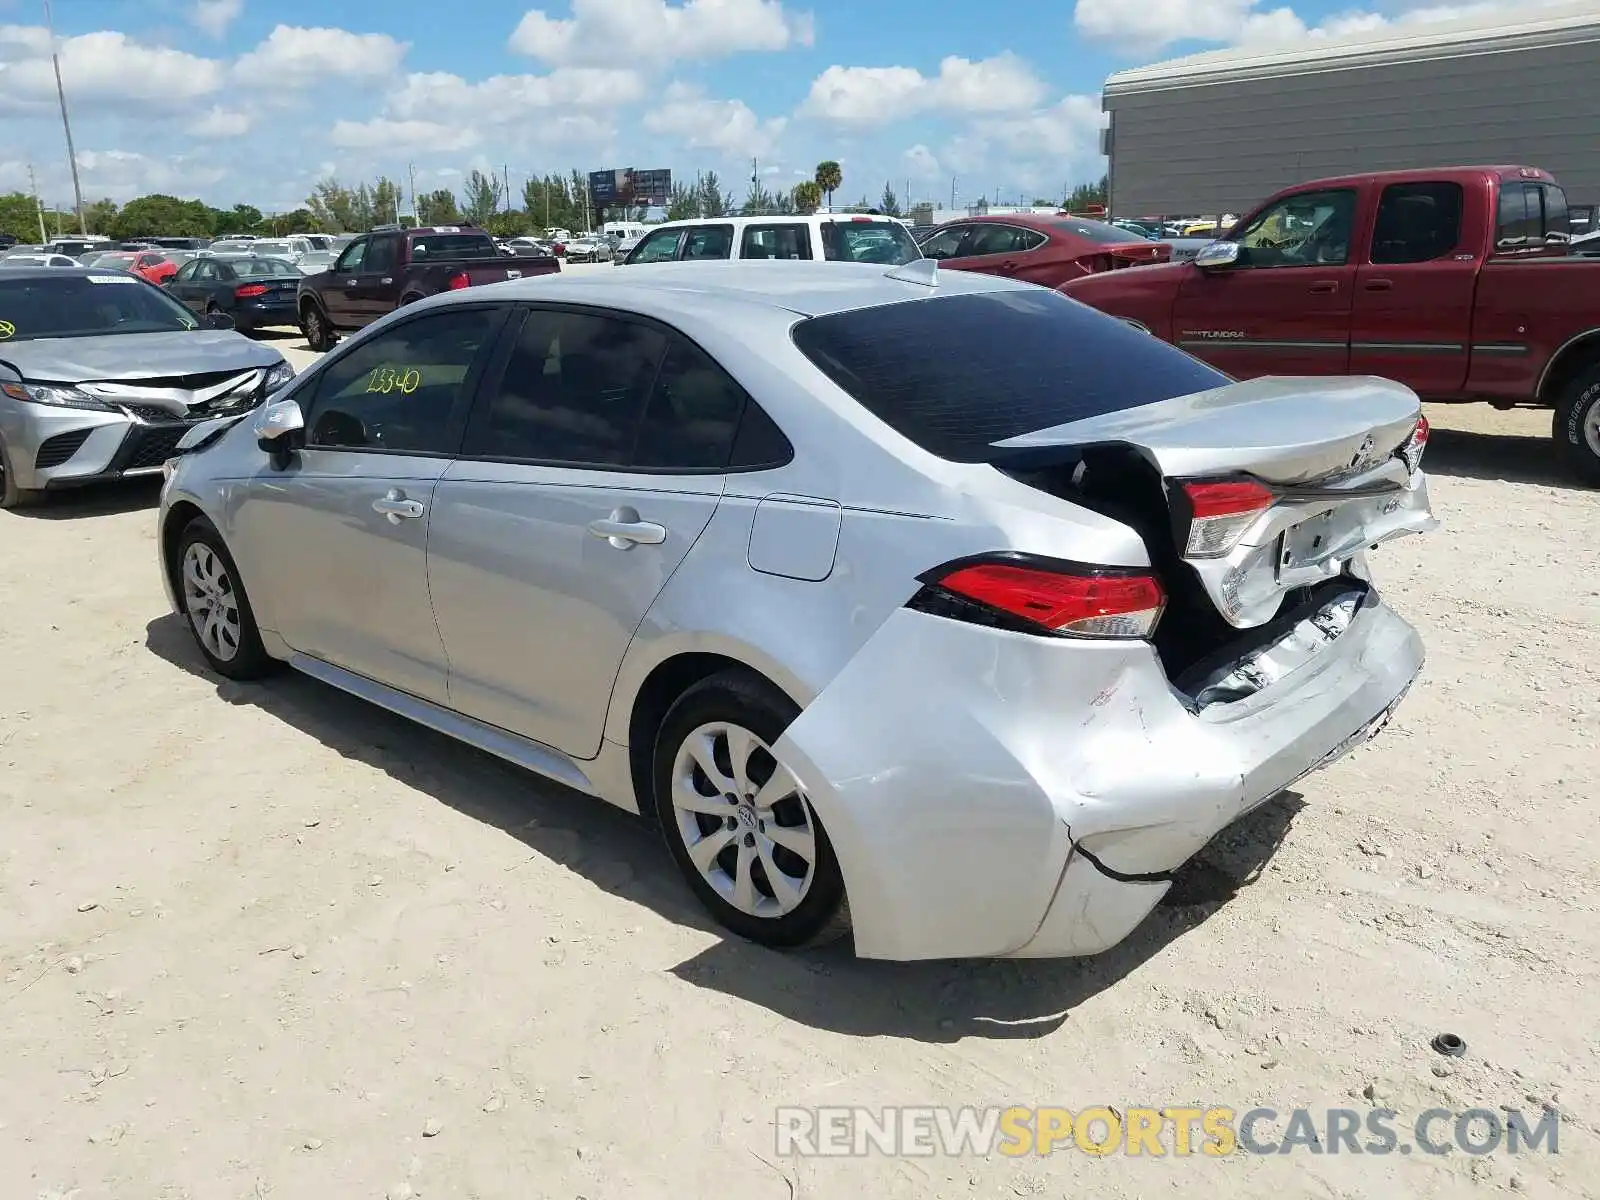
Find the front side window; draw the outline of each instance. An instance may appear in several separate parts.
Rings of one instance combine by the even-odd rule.
[[[667,346],[666,334],[651,325],[597,314],[554,310],[531,310],[527,314],[500,379],[493,381],[469,425],[465,449],[469,455],[591,467],[621,467],[630,463],[644,406]]]
[[[1296,267],[1344,265],[1349,262],[1357,192],[1347,189],[1300,193],[1287,197],[1258,214],[1233,240],[1241,247],[1238,266],[1254,268]]]
[[[639,243],[628,257],[628,263],[633,264],[671,261],[675,259],[682,234],[682,229],[664,229],[656,231]]]
[[[455,450],[451,418],[488,349],[503,314],[497,309],[461,308],[416,318],[371,338],[330,364],[319,379],[306,422],[308,447],[447,455]]]
[[[188,282],[193,280],[198,273],[200,264],[198,260],[187,263],[179,269],[175,278],[179,282]]]
[[[397,239],[393,237],[372,238],[362,269],[370,274],[391,271],[397,262]]]
[[[808,228],[801,223],[763,226],[747,226],[743,232],[740,258],[747,259],[809,260],[812,256]]]
[[[1375,264],[1402,264],[1427,262],[1447,256],[1456,248],[1460,237],[1464,195],[1461,184],[1448,182],[1422,182],[1410,184],[1394,184],[1385,188],[1380,199],[1373,235],[1371,262]]]
[[[362,267],[368,244],[364,238],[350,244],[341,255],[337,261],[335,269],[341,272],[353,272],[358,270]]]
[[[938,231],[922,243],[921,250],[924,257],[935,259],[950,259],[958,256],[961,249],[963,240],[971,227],[964,225],[954,225]]]

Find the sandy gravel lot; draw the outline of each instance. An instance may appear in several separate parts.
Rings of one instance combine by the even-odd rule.
[[[1115,952],[1088,962],[859,964],[840,950],[786,957],[722,939],[699,913],[652,833],[632,818],[555,788],[298,676],[242,687],[209,676],[180,622],[165,611],[154,564],[152,488],[97,493],[0,523],[0,1200],[287,1200],[770,1197],[1336,1197],[1600,1195],[1600,843],[1600,494],[1571,489],[1548,468],[1548,414],[1443,411],[1429,459],[1444,530],[1382,551],[1375,564],[1395,601],[1423,630],[1432,657],[1425,677],[1386,736],[1233,829],[1189,871],[1179,895]],[[1559,1109],[1560,1155],[1167,1158],[779,1159],[771,1118],[775,1104],[1173,1105],[1228,1106]],[[1467,1039],[1466,1057],[1446,1060],[1428,1047],[1443,1029]]]

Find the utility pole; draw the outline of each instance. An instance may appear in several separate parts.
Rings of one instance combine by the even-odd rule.
[[[70,124],[53,28],[53,22],[49,0],[42,1],[51,48],[51,56],[65,136],[74,191],[75,202],[81,233],[87,234],[86,219]]]
[[[506,212],[512,211],[511,196],[511,189],[510,185],[508,165],[503,163],[502,168],[502,174],[504,182],[506,203]]]
[[[41,244],[49,241],[46,229],[42,205],[39,196],[34,168],[31,163],[27,165],[30,184],[30,189],[35,200],[36,210]]]
[[[760,197],[758,192],[759,180],[758,160],[753,156],[752,161],[751,189],[750,194],[752,202],[751,206],[756,215],[760,215]]]
[[[408,174],[411,206],[413,214],[414,224],[420,227],[420,217],[417,206],[415,182],[415,168],[413,163],[408,163]]]
[[[956,209],[957,179],[953,175],[951,183],[950,206],[952,211]]]

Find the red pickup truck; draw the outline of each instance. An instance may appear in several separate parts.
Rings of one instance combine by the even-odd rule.
[[[329,270],[304,277],[297,286],[296,309],[310,348],[319,352],[331,348],[342,331],[359,329],[401,306],[444,291],[560,271],[560,261],[549,255],[506,258],[487,232],[469,225],[410,228],[384,225],[352,240]]]
[[[1568,210],[1564,193],[1550,174],[1531,167],[1503,166],[1378,173],[1319,180],[1279,192],[1189,262],[1092,275],[1063,284],[1062,293],[1135,324],[1240,378],[1268,375],[1377,375],[1400,381],[1432,401],[1485,401],[1503,408],[1529,403],[1556,409],[1552,433],[1564,461],[1585,481],[1600,486],[1600,259],[1568,256]]]

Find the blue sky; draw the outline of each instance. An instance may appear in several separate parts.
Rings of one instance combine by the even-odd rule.
[[[976,197],[1059,196],[1064,186],[1098,177],[1099,88],[1107,74],[1124,67],[1239,44],[1291,44],[1370,28],[1529,8],[1528,2],[1439,4],[1400,0],[1066,0],[1054,5],[888,0],[549,0],[549,8],[460,0],[453,4],[390,0],[54,0],[54,16],[86,200],[157,190],[279,211],[298,206],[315,179],[332,174],[347,183],[415,170],[418,189],[457,185],[470,168],[508,165],[514,189],[532,171],[665,166],[682,176],[713,169],[742,196],[755,158],[765,187],[790,187],[827,156],[843,163],[845,197],[879,196],[886,181],[913,198],[966,204]],[[0,0],[0,191],[25,187],[31,161],[47,203],[71,204],[40,0]]]

